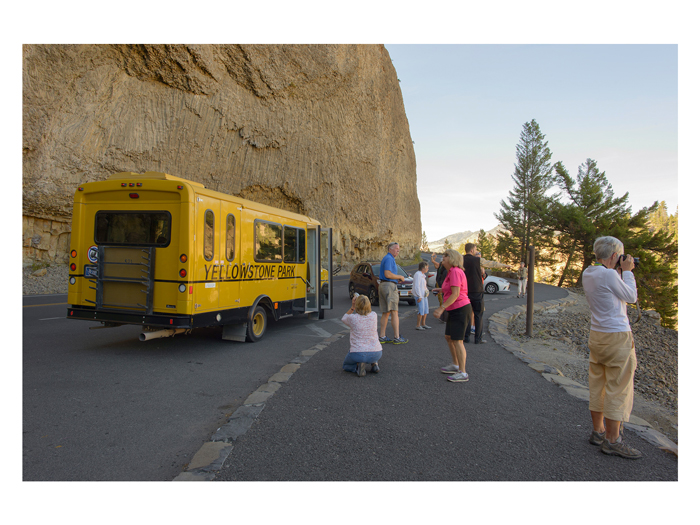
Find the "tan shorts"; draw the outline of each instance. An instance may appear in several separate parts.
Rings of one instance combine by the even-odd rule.
[[[633,337],[632,332],[624,332],[604,333],[591,330],[588,343],[590,351],[589,364],[589,390],[590,394],[589,409],[595,412],[602,412],[605,418],[616,421],[628,422],[633,407],[634,391],[634,374],[637,364]]]
[[[379,299],[380,311],[384,313],[392,311],[398,311],[399,296],[397,284],[396,283],[383,281],[379,283]]]

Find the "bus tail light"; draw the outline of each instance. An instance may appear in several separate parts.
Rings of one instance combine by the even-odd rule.
[[[70,254],[72,258],[75,258],[77,256],[77,252],[76,250],[72,250]]]
[[[130,193],[129,196],[130,198],[135,199],[139,198],[139,194],[137,193]]]
[[[187,261],[187,255],[185,254],[181,254],[180,257],[180,262],[182,263],[186,263]]]
[[[179,272],[180,277],[182,277],[183,278],[187,276],[187,271],[185,269],[181,269]]]
[[[75,271],[77,267],[75,263],[71,263],[70,267],[71,271]]]

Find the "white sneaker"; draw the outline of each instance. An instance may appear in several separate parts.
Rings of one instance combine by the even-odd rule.
[[[418,326],[414,329],[422,331],[423,329],[424,331],[424,328],[420,326]]]
[[[452,364],[446,367],[441,367],[441,372],[447,374],[453,374],[460,371],[458,365]]]
[[[454,375],[447,377],[448,381],[455,382],[465,382],[469,381],[469,377],[467,373],[465,372],[463,373],[458,373]]]

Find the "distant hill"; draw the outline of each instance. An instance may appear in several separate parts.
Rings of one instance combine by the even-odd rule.
[[[470,231],[465,231],[463,232],[455,233],[442,238],[435,241],[431,241],[428,243],[429,251],[438,251],[442,249],[446,241],[451,244],[453,248],[461,252],[463,248],[464,244],[471,242],[475,243],[479,235],[479,231],[474,232]],[[499,231],[505,231],[501,225],[499,225],[494,228],[485,232],[496,237]]]

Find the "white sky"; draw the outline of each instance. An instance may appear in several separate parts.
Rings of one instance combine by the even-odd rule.
[[[515,155],[523,124],[535,118],[549,143],[553,164],[560,159],[573,177],[587,157],[595,160],[613,186],[616,196],[628,192],[633,212],[658,200],[665,200],[671,214],[678,204],[678,47],[674,45],[387,45],[399,79],[416,155],[418,195],[421,203],[422,225],[430,241],[464,230],[490,229],[498,225],[494,215],[513,186]]]

